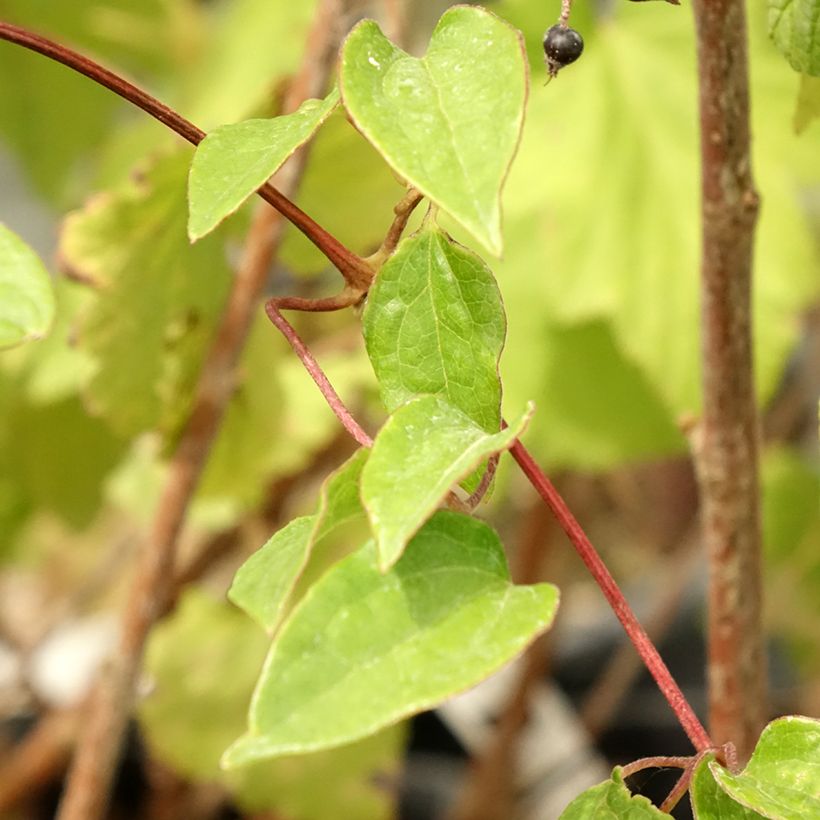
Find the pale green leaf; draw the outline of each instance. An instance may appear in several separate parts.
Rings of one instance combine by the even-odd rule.
[[[615,767],[610,780],[588,789],[572,801],[560,816],[560,820],[655,820],[659,818],[667,818],[671,816],[656,808],[646,797],[631,794],[623,781],[620,767]]]
[[[612,330],[612,343],[624,366],[643,371],[644,395],[651,395],[659,442],[629,432],[637,446],[633,458],[685,448],[683,437],[670,438],[668,431],[680,415],[700,410],[699,267],[700,229],[696,75],[690,30],[662,4],[648,3],[638,8],[624,1],[595,33],[595,44],[560,80],[533,90],[519,155],[513,165],[505,194],[506,258],[495,267],[510,320],[504,363],[505,396],[514,404],[532,398],[543,409],[556,397],[550,388],[558,381],[542,369],[553,366],[548,348],[555,329],[604,319]],[[765,32],[765,10],[750,8],[750,44],[753,93],[754,173],[766,205],[762,210],[756,240],[754,306],[756,385],[761,402],[771,396],[799,333],[799,313],[817,299],[818,283],[815,241],[798,194],[820,179],[816,145],[796,138],[788,127],[793,104],[795,76],[771,45]],[[586,405],[606,411],[606,398],[596,386],[603,370],[583,349],[566,347],[566,367],[574,368],[573,382],[587,381]],[[560,433],[551,438],[547,426],[536,430],[544,455],[555,446],[567,449]],[[617,454],[617,416],[612,415],[607,450]],[[546,418],[539,412],[535,426]]]
[[[308,561],[314,544],[350,519],[363,514],[359,494],[359,477],[367,456],[367,451],[360,450],[326,479],[322,486],[318,510],[314,515],[297,518],[280,530],[242,565],[236,574],[228,595],[231,601],[242,609],[268,631],[273,631],[279,624],[298,580]]]
[[[820,0],[769,0],[769,25],[770,33],[777,47],[796,71],[813,76],[820,76]]]
[[[282,427],[287,405],[294,398],[286,395],[280,379],[280,368],[287,353],[281,340],[261,309],[256,316],[236,371],[235,386],[216,437],[197,491],[197,498],[213,503],[232,504],[240,512],[260,503],[275,470],[276,452],[281,445]]]
[[[715,762],[708,764],[713,776],[726,793],[739,803],[773,820],[803,820],[810,817],[820,817],[820,721],[803,716],[787,716],[773,721],[764,729],[748,764],[741,774],[733,775]]]
[[[806,74],[801,74],[800,83],[794,117],[794,124],[795,132],[799,134],[803,133],[810,123],[815,119],[820,117],[820,78],[810,76]]]
[[[494,532],[480,521],[447,511],[437,513],[409,544],[402,559],[385,575],[378,571],[373,541],[334,567],[315,584],[283,626],[269,654],[251,704],[248,732],[225,753],[223,764],[232,768],[261,758],[333,747],[365,736],[408,715],[431,708],[448,697],[477,683],[513,657],[553,621],[559,592],[549,583],[520,588],[511,584],[502,546]]]
[[[502,249],[500,191],[518,145],[527,91],[527,72],[522,39],[512,27],[484,9],[457,6],[448,10],[438,23],[425,56],[417,60],[392,44],[372,21],[363,21],[352,31],[343,47],[340,74],[343,102],[356,125],[400,175],[444,209],[496,255]]]
[[[397,409],[379,432],[361,476],[361,494],[376,540],[380,568],[385,572],[400,558],[406,544],[438,506],[452,486],[467,476],[489,456],[509,447],[523,431],[532,413],[532,407],[507,429],[494,434],[486,433],[461,412],[439,397],[426,396],[411,401]]]
[[[62,206],[75,203],[88,183],[90,165],[99,159],[101,148],[114,132],[122,134],[131,114],[127,103],[84,77],[27,50],[6,44],[0,50],[0,130],[4,141],[26,167],[30,183]],[[129,77],[151,78],[150,86],[158,87],[157,71],[166,71],[177,76],[182,75],[201,26],[203,8],[193,0],[72,0],[66,3],[49,0],[1,0],[0,14],[4,20],[30,29],[80,50]],[[157,124],[154,133],[163,133]]]
[[[103,483],[123,455],[124,447],[102,420],[90,416],[76,394],[57,401],[41,404],[32,404],[19,400],[21,396],[12,394],[15,399],[3,416],[6,439],[2,444],[5,466],[16,489],[22,492],[33,506],[56,513],[66,523],[77,529],[85,528],[101,510]]]
[[[96,296],[81,322],[79,345],[96,360],[95,371],[86,392],[90,404],[119,434],[132,435],[157,426],[169,433],[176,429],[189,407],[201,359],[208,345],[231,279],[221,235],[216,234],[192,247],[187,239],[185,198],[188,152],[179,152],[164,157],[119,188],[90,200],[83,210],[68,216],[61,238],[61,257],[77,276],[97,287]]]
[[[254,113],[264,104],[271,105],[272,92],[277,81],[287,74],[295,71],[303,54],[307,35],[315,12],[316,0],[300,0],[296,2],[272,2],[268,0],[233,0],[229,3],[218,3],[213,11],[211,29],[213,36],[197,65],[185,77],[189,84],[191,102],[183,106],[183,113],[207,131],[218,125],[244,118]]]
[[[494,433],[500,429],[501,384],[498,374],[498,362],[504,342],[506,327],[503,304],[493,275],[480,258],[467,249],[455,243],[428,221],[418,233],[404,240],[379,273],[370,291],[363,317],[363,329],[367,350],[379,382],[383,400],[390,411],[419,394],[438,394],[459,409],[485,432]]]
[[[502,368],[505,391],[513,391],[517,401],[528,395],[538,395],[538,412],[528,430],[528,445],[552,469],[571,469],[604,470],[631,461],[675,453],[685,447],[685,441],[673,417],[643,370],[624,354],[610,325],[602,320],[567,325],[551,324],[532,312],[522,318],[523,327],[510,325],[510,337],[516,341],[506,351]],[[527,281],[510,283],[505,291],[517,305],[527,285]]]
[[[238,209],[260,186],[272,176],[293,153],[311,137],[338,104],[338,90],[334,89],[325,100],[307,100],[293,113],[270,119],[257,119],[221,126],[209,133],[197,148],[191,166],[188,186],[189,204],[188,234],[191,240],[196,241],[211,231],[223,220]]]
[[[732,799],[721,787],[716,781],[710,769],[710,764],[715,755],[708,755],[698,766],[693,776],[690,787],[690,799],[694,816],[698,820],[757,820],[764,816],[741,805]]]
[[[55,310],[55,301],[50,277],[36,253],[15,234],[0,222],[0,348],[15,346],[29,340],[41,338],[46,335],[53,321]]]
[[[224,603],[193,589],[186,593],[172,617],[163,621],[152,634],[147,653],[147,670],[152,682],[151,694],[140,702],[139,719],[153,755],[186,778],[199,782],[222,784],[246,812],[272,812],[293,820],[362,819],[387,820],[391,815],[391,796],[375,784],[379,777],[390,777],[396,769],[403,736],[402,727],[393,727],[359,743],[319,754],[280,759],[230,772],[220,771],[219,759],[226,746],[242,730],[251,693],[269,641],[249,620]]]

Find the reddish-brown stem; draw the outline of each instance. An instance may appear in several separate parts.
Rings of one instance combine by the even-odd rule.
[[[700,722],[646,633],[596,550],[558,492],[520,441],[516,441],[510,451],[516,461],[533,486],[551,510],[606,598],[644,662],[695,748],[701,752],[713,746],[708,734]]]
[[[198,145],[207,134],[173,110],[138,87],[87,57],[67,47],[20,27],[0,21],[0,38],[34,51],[74,70],[115,93],[141,109],[194,145]],[[366,288],[374,274],[368,263],[347,248],[299,208],[287,196],[267,182],[256,192],[308,237],[342,274],[351,287]]]
[[[372,439],[361,427],[344,404],[318,363],[296,331],[278,310],[276,300],[269,300],[265,305],[266,312],[272,323],[285,337],[322,393],[331,409],[351,436],[363,447],[371,447],[373,443]]]
[[[292,310],[304,312],[331,312],[351,307],[359,303],[365,295],[357,290],[346,289],[334,296],[315,299],[291,296],[277,297],[270,300],[277,310]]]
[[[753,242],[759,204],[751,172],[747,40],[744,0],[696,0],[693,4],[697,34],[702,172],[702,345],[703,413],[694,454],[700,486],[703,536],[709,564],[708,661],[710,725],[717,742],[734,741],[742,760],[750,755],[765,721],[767,689],[762,617],[761,549],[758,462],[759,421],[755,404],[752,349],[751,294]]]
[[[621,771],[623,778],[628,778],[641,771],[651,768],[671,768],[686,769],[697,756],[655,756],[643,758],[633,761],[621,767]]]
[[[694,544],[691,536],[687,536],[674,555],[664,557],[663,569],[653,581],[654,593],[644,620],[647,633],[656,645],[660,644],[674,621],[686,591],[690,588],[695,573],[700,571],[702,563],[699,545]],[[592,737],[599,737],[608,726],[631,687],[640,670],[641,661],[628,642],[624,642],[615,651],[601,674],[585,695],[579,711],[582,722]]]
[[[499,460],[499,454],[495,454],[488,460],[486,468],[475,491],[470,495],[466,501],[467,507],[471,510],[478,506],[485,496],[491,485],[496,472]]]
[[[120,753],[147,636],[155,621],[166,609],[172,594],[178,537],[235,384],[237,363],[265,286],[270,265],[283,234],[284,223],[277,212],[263,208],[256,211],[237,273],[213,342],[202,366],[192,409],[173,455],[148,540],[142,551],[123,613],[119,644],[90,699],[87,719],[81,734],[58,815],[59,820],[96,820],[103,816]],[[313,96],[324,89],[330,70],[339,0],[325,0],[319,6],[300,75],[291,85],[284,106],[290,112],[308,95]],[[279,174],[289,191],[296,189],[305,157],[302,151]]]
[[[683,771],[670,792],[659,807],[662,812],[671,813],[680,801],[689,788],[694,772],[704,755],[698,755],[693,758],[688,766]]]
[[[395,217],[380,247],[368,260],[374,269],[378,270],[383,262],[393,254],[400,240],[412,213],[423,198],[423,194],[416,190],[411,188],[403,198],[398,202],[394,208]]]

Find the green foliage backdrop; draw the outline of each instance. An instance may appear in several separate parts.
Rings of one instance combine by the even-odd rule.
[[[523,134],[499,207],[494,194],[516,147],[517,128],[499,136],[491,168],[476,144],[442,125],[465,101],[444,100],[442,122],[407,125],[437,134],[485,185],[471,200],[461,178],[428,177],[412,141],[387,158],[447,212],[439,221],[460,242],[504,255],[483,260],[427,223],[401,246],[375,287],[360,323],[353,314],[300,320],[339,392],[377,426],[385,418],[365,349],[385,372],[380,394],[391,411],[418,392],[442,392],[461,411],[451,435],[475,448],[474,459],[443,458],[437,467],[455,483],[509,441],[497,431],[501,410],[511,418],[535,401],[525,440],[542,463],[554,469],[599,473],[687,451],[678,420],[699,410],[698,263],[698,161],[692,15],[665,5],[620,3],[599,17],[583,6],[572,13],[587,42],[583,59],[544,88],[539,39],[559,10],[538,0],[499,0],[491,9],[521,29],[533,73]],[[195,245],[189,242],[186,195],[191,149],[99,88],[46,61],[2,43],[0,50],[0,147],[28,183],[30,196],[56,218],[68,213],[49,259],[55,282],[56,315],[49,337],[0,356],[0,555],[6,566],[49,567],[54,535],[102,552],[110,532],[143,523],[191,400],[194,381],[226,295],[248,205]],[[193,590],[155,636],[147,659],[156,690],[139,714],[153,751],[189,778],[225,781],[245,808],[278,807],[300,818],[389,816],[387,794],[372,787],[374,771],[394,773],[401,750],[401,726],[348,746],[226,774],[218,769],[219,756],[244,730],[247,704],[269,642],[258,626],[209,591]],[[206,129],[275,114],[277,86],[297,66],[314,3],[285,0],[73,0],[0,0],[0,16],[83,48],[133,77]],[[773,25],[763,8],[750,7],[755,173],[764,199],[756,255],[755,328],[758,397],[765,407],[780,387],[801,332],[801,317],[820,298],[820,216],[808,206],[820,186],[817,53],[806,51],[788,17],[794,2]],[[194,507],[190,538],[204,538],[255,515],[271,482],[297,481],[317,457],[338,456],[336,421],[272,327],[260,315],[241,362],[239,382]],[[403,190],[376,152],[334,107],[336,96],[302,114],[286,156],[323,120],[297,202],[361,255],[376,250]],[[811,622],[820,601],[818,466],[784,446],[764,458],[765,530],[771,592],[785,607],[772,620],[806,671],[820,668]],[[230,598],[270,631],[295,607],[305,584],[345,553],[337,531],[362,524],[365,511],[343,495],[352,471],[358,481],[363,461],[356,456],[326,482],[314,514],[315,478],[310,478],[289,512],[306,515],[272,537],[279,587],[258,589],[246,566],[235,579]],[[460,626],[468,635],[490,601],[502,599],[533,633],[548,626],[556,596],[551,586],[511,587],[504,565],[492,569],[439,555],[443,571],[459,576],[476,612]],[[415,307],[407,344],[422,349],[433,328],[467,318],[483,332],[466,341],[455,334],[448,358],[419,376],[371,319],[398,300]],[[369,515],[389,517],[377,546],[383,566],[393,565],[409,540],[443,526],[457,542],[459,527],[482,526],[439,514],[420,531],[414,502],[432,512],[425,475],[404,511],[377,497],[364,500]],[[332,292],[334,276],[301,234],[289,228],[272,281],[276,292]],[[360,77],[340,87],[356,123],[373,143],[390,142],[395,113]],[[308,596],[289,622],[280,654],[270,653],[261,687],[277,688],[281,665],[296,664],[310,633],[328,614]],[[413,691],[420,705],[470,684],[521,648],[501,633],[496,649],[456,677]],[[430,588],[401,587],[412,567],[399,563],[388,575],[371,578],[373,596],[432,595]],[[429,78],[428,95],[438,94],[436,72],[454,70],[435,48],[431,57],[407,62],[407,72]],[[460,346],[482,358],[481,385],[459,383]],[[237,191],[227,191],[222,216],[231,213],[284,156]],[[322,583],[339,586],[339,606],[347,605],[344,571],[362,556],[348,556]],[[502,471],[487,516],[516,496],[513,482]],[[371,458],[414,447],[386,429]],[[28,225],[4,199],[0,219],[25,240]],[[456,272],[436,284],[425,262],[435,252]],[[375,728],[407,714],[401,704],[383,703]],[[252,730],[278,721],[257,703],[251,714]],[[415,652],[432,652],[433,634],[407,637]],[[354,51],[378,35],[365,24],[354,36]],[[220,221],[211,215],[190,229],[199,237]],[[430,407],[404,406],[422,426]],[[508,91],[511,110],[525,98],[523,86]],[[51,321],[49,310],[31,320],[41,334]],[[353,632],[369,615],[350,606]],[[253,735],[233,755],[255,756]],[[626,801],[615,780],[600,792]],[[508,65],[488,65],[506,86]],[[400,59],[391,45],[381,42],[384,60]],[[42,271],[28,270],[34,290],[42,287]],[[340,672],[323,656],[329,682]],[[384,658],[372,675],[395,671]],[[3,248],[17,241],[3,228]],[[334,743],[359,737],[342,730]],[[252,561],[270,560],[265,547]]]

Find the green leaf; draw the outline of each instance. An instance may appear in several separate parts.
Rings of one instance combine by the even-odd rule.
[[[769,28],[771,36],[778,48],[796,71],[814,76],[820,76],[820,0],[769,0]]]
[[[188,234],[192,242],[196,241],[214,229],[221,221],[234,212],[271,176],[275,173],[292,154],[312,136],[339,103],[338,89],[334,89],[325,100],[307,100],[294,113],[270,119],[256,119],[222,126],[209,133],[196,149],[191,166],[188,186],[189,202]]]
[[[165,156],[122,187],[91,199],[84,209],[68,216],[61,238],[61,259],[79,276],[99,289],[80,326],[79,343],[96,360],[96,368],[86,392],[91,406],[120,434],[128,436],[159,426],[166,433],[173,432],[188,410],[202,357],[210,341],[213,328],[231,281],[221,232],[192,247],[187,237],[185,192],[189,155],[184,151]]]
[[[672,416],[643,370],[624,355],[608,322],[592,321],[565,326],[550,324],[533,314],[522,318],[523,328],[510,324],[510,344],[506,347],[502,371],[506,396],[514,394],[517,400],[534,393],[542,398],[528,433],[528,444],[541,459],[555,469],[606,470],[629,461],[678,452],[685,446],[683,437]],[[523,298],[527,282],[513,282],[508,286],[513,302]]]
[[[560,816],[560,820],[645,820],[652,820],[672,817],[658,809],[645,797],[631,794],[623,781],[620,767],[615,767],[610,780],[588,789],[572,801]]]
[[[480,521],[447,511],[437,513],[413,539],[401,560],[385,575],[378,571],[373,541],[332,568],[306,595],[283,626],[269,654],[251,704],[248,733],[227,750],[222,764],[231,768],[261,758],[333,747],[365,736],[408,715],[430,708],[448,697],[477,683],[520,652],[528,642],[552,624],[559,592],[549,583],[520,588],[511,584],[502,546],[494,532]]]
[[[261,309],[256,316],[237,367],[233,392],[210,453],[197,493],[197,499],[234,507],[238,513],[259,504],[274,473],[275,453],[281,442],[285,409],[291,397],[285,395],[280,376],[280,367],[286,355],[284,346]]]
[[[277,80],[297,69],[304,50],[304,46],[315,12],[316,0],[301,0],[297,2],[272,2],[268,0],[233,0],[228,4],[216,4],[211,27],[213,38],[203,50],[202,58],[197,66],[186,75],[193,99],[192,103],[183,107],[183,113],[207,131],[218,125],[244,118],[252,114],[262,105],[270,105],[271,95]]]
[[[282,759],[229,772],[219,770],[219,757],[244,726],[248,701],[269,641],[251,622],[223,601],[216,601],[196,589],[188,589],[175,613],[153,631],[146,658],[153,686],[150,695],[140,702],[139,718],[153,755],[184,777],[199,782],[223,784],[246,813],[269,812],[295,820],[325,820],[329,817],[351,820],[366,818],[385,820],[391,815],[392,796],[376,783],[395,773],[404,734],[402,727],[393,727],[361,742],[322,753]]]
[[[764,816],[744,807],[727,795],[716,781],[710,769],[710,763],[714,760],[714,755],[708,755],[698,766],[693,776],[690,787],[690,799],[696,820],[755,820]]]
[[[359,477],[368,454],[366,450],[359,450],[343,465],[326,479],[322,486],[318,509],[314,515],[297,518],[280,530],[242,565],[236,574],[228,595],[229,599],[271,633],[280,622],[297,582],[307,563],[315,543],[349,520],[363,514],[359,494]]]
[[[0,222],[0,348],[15,346],[29,340],[41,338],[46,335],[53,321],[55,310],[55,301],[49,274],[36,254],[15,234]]]
[[[373,21],[363,21],[353,30],[343,46],[340,73],[343,102],[355,124],[400,175],[445,210],[495,254],[502,250],[500,192],[518,144],[527,92],[527,70],[522,38],[516,30],[484,9],[456,5],[442,16],[433,34],[426,56],[417,60],[392,44]]]
[[[509,447],[525,428],[533,411],[532,407],[510,427],[492,435],[486,433],[461,412],[439,397],[425,396],[411,401],[399,408],[384,425],[375,439],[370,456],[362,472],[361,494],[376,540],[380,568],[385,572],[400,558],[406,544],[433,512],[453,485],[467,476],[489,456]]]
[[[8,439],[2,443],[7,468],[15,486],[38,508],[53,511],[76,530],[86,527],[101,510],[103,483],[123,455],[124,447],[104,422],[89,415],[77,396],[73,395],[58,401],[45,404],[31,404],[27,402],[14,402],[2,419]]]
[[[773,721],[764,729],[748,764],[741,774],[733,775],[714,761],[708,765],[718,783],[728,795],[741,804],[773,820],[803,820],[810,817],[820,817],[820,721],[802,716],[788,716]]]
[[[418,233],[404,240],[379,273],[369,294],[363,317],[363,330],[367,350],[379,382],[383,400],[390,411],[419,394],[439,394],[487,433],[496,433],[500,427],[501,384],[498,374],[498,362],[504,342],[506,327],[503,304],[493,275],[480,258],[467,249],[455,243],[428,220]]]
[[[803,133],[813,119],[820,117],[820,78],[812,77],[806,74],[800,74],[800,84],[794,116],[794,127],[797,134]]]

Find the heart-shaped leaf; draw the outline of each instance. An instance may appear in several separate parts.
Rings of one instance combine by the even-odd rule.
[[[380,569],[386,571],[399,559],[408,541],[433,512],[453,485],[467,476],[489,456],[509,447],[522,432],[532,413],[532,407],[508,428],[494,434],[486,433],[461,412],[438,396],[425,396],[412,401],[398,409],[384,425],[375,439],[369,459],[362,472],[361,493],[376,538]]]
[[[339,100],[339,92],[335,88],[325,100],[307,100],[293,113],[270,119],[255,119],[222,126],[209,133],[196,149],[191,167],[188,186],[189,208],[188,235],[193,242],[208,233],[227,217],[233,213],[302,145],[310,138],[335,108]]]
[[[765,817],[780,820],[800,820],[811,817],[820,817],[820,721],[803,716],[788,716],[771,722],[763,731],[748,764],[741,774],[735,775],[713,762],[709,763],[709,769],[720,787],[735,801]]]
[[[693,809],[694,817],[698,820],[759,820],[763,815],[744,807],[731,798],[716,781],[710,769],[710,764],[714,759],[714,755],[708,755],[697,767],[691,781],[690,788],[690,801]]]
[[[278,626],[297,582],[308,561],[314,544],[337,527],[364,512],[359,499],[359,476],[369,453],[360,449],[346,462],[326,479],[322,486],[318,510],[314,515],[299,517],[280,530],[238,569],[228,594],[229,599],[267,630],[272,631]]]
[[[386,575],[378,571],[373,541],[335,566],[312,587],[283,626],[267,659],[251,704],[248,733],[229,748],[222,761],[228,769],[261,758],[333,747],[368,735],[404,717],[432,707],[446,698],[477,683],[520,652],[529,641],[552,624],[559,593],[553,585],[512,586],[503,549],[495,532],[478,520],[447,511],[438,512],[411,541],[402,558]]]
[[[418,233],[404,240],[379,273],[370,291],[363,317],[363,330],[367,350],[379,382],[383,400],[390,412],[417,395],[438,394],[459,409],[485,432],[496,433],[500,427],[501,384],[498,373],[498,364],[506,332],[504,309],[495,279],[482,260],[469,250],[455,243],[429,220]]]
[[[342,50],[340,77],[343,102],[354,122],[400,176],[448,212],[492,252],[499,255],[502,250],[500,192],[519,141],[527,92],[527,70],[523,42],[518,32],[496,16],[478,7],[454,6],[443,15],[434,31],[426,56],[417,60],[392,44],[372,21],[361,22],[350,34]]]
[[[0,223],[0,348],[15,346],[29,340],[43,337],[51,326],[55,310],[55,302],[50,278],[38,256],[12,231]]]

